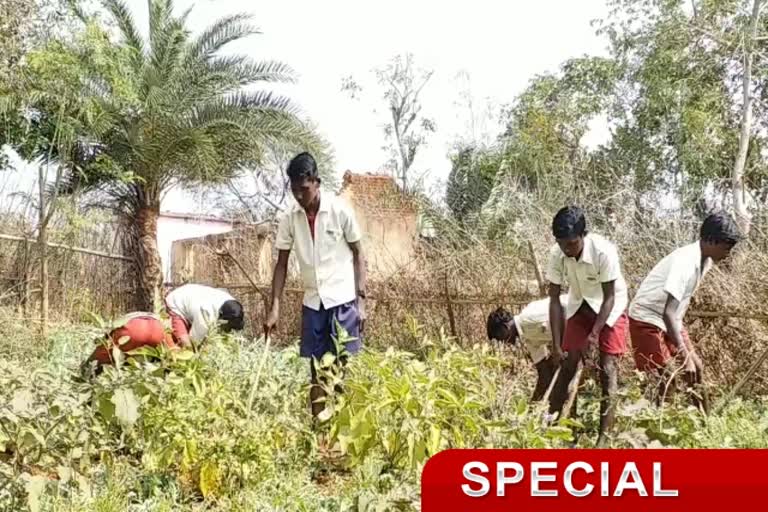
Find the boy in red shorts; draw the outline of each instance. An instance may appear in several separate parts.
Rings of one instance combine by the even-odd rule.
[[[98,367],[108,364],[113,364],[112,347],[118,347],[124,354],[142,347],[155,347],[163,345],[170,349],[177,348],[170,333],[166,331],[164,325],[159,316],[144,312],[134,312],[126,315],[118,321],[119,326],[105,335],[105,342],[99,344],[91,355],[83,364],[81,369],[84,373],[94,360]],[[120,339],[127,339],[124,343],[120,345]]]
[[[552,228],[557,244],[552,247],[547,272],[550,299],[549,314],[553,343],[553,356],[556,361],[562,361],[561,371],[550,398],[550,413],[561,413],[568,395],[568,386],[584,358],[594,364],[593,357],[585,357],[587,353],[599,348],[599,362],[597,367],[602,390],[600,429],[597,446],[605,446],[612,428],[618,388],[618,358],[626,352],[626,339],[628,324],[626,312],[628,300],[626,284],[621,272],[619,255],[615,246],[603,237],[587,232],[585,216],[581,208],[571,206],[561,209],[554,218]],[[558,299],[565,284],[569,286],[566,308],[562,307]]]
[[[691,344],[682,321],[688,306],[701,281],[712,265],[725,259],[739,240],[738,228],[731,217],[724,213],[714,213],[705,219],[700,229],[700,239],[674,251],[661,260],[651,271],[642,283],[629,309],[630,334],[634,350],[634,356],[637,369],[653,373],[658,373],[661,377],[658,400],[662,400],[673,383],[670,377],[670,361],[677,355],[683,363],[685,383],[691,387],[702,383],[702,362]],[[693,403],[707,410],[708,403],[692,394]]]

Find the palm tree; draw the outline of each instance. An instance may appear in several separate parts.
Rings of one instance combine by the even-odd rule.
[[[142,38],[128,9],[122,0],[104,0],[103,4],[119,30],[120,40],[116,43],[109,41],[104,30],[101,50],[79,51],[79,58],[84,70],[82,78],[83,97],[100,104],[99,115],[90,120],[100,128],[92,134],[86,159],[71,168],[62,192],[78,190],[94,192],[103,205],[117,210],[129,229],[128,248],[137,261],[140,307],[156,309],[160,305],[161,265],[156,239],[161,200],[170,188],[177,185],[214,184],[226,182],[244,170],[260,165],[268,144],[320,152],[325,148],[311,128],[300,119],[298,108],[287,98],[248,87],[260,83],[294,81],[294,73],[286,64],[272,61],[255,62],[244,55],[220,54],[225,45],[259,32],[250,24],[250,16],[241,14],[223,17],[194,38],[185,26],[189,10],[178,16],[173,15],[173,0],[149,0],[149,38]]]

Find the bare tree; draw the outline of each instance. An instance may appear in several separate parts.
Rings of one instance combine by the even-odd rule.
[[[387,144],[382,148],[389,152],[390,158],[386,165],[400,182],[404,190],[413,189],[412,167],[419,149],[426,144],[430,134],[434,133],[436,129],[434,120],[422,112],[423,107],[420,96],[434,72],[415,65],[413,54],[397,55],[385,65],[374,71],[378,84],[382,89],[389,119],[384,125],[384,131]],[[364,90],[351,76],[342,81],[342,90],[347,92],[352,99],[357,99]]]

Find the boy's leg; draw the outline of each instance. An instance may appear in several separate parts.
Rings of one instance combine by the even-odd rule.
[[[321,412],[325,409],[325,403],[326,393],[318,375],[315,359],[311,359],[310,362],[311,378],[310,397],[310,407],[313,418],[317,418]]]
[[[612,432],[618,395],[619,359],[627,350],[626,341],[629,329],[628,317],[624,314],[611,326],[605,325],[600,333],[599,339],[600,357],[599,371],[602,397],[600,411],[600,426],[597,447],[608,446],[608,435]]]
[[[562,416],[564,406],[568,398],[570,385],[578,369],[587,346],[587,340],[594,321],[595,315],[586,304],[582,304],[577,313],[566,321],[562,347],[564,351],[568,354],[566,358],[561,364],[561,370],[550,400],[550,413],[557,413]],[[574,383],[577,387],[580,383]]]
[[[361,348],[362,344],[362,336],[360,330],[360,318],[356,303],[353,301],[336,307],[331,310],[332,321],[330,326],[333,349],[333,353],[337,355],[335,363],[340,374],[342,381],[345,375],[349,356],[357,354]],[[337,354],[336,349],[336,342],[339,342],[339,326],[347,333],[348,339],[344,347],[338,347],[343,349],[341,355]],[[335,393],[343,393],[343,387],[341,383],[335,386]]]
[[[599,434],[596,447],[606,447],[608,441],[607,434],[611,432],[613,428],[618,390],[618,356],[600,352],[600,367],[599,371],[601,386],[602,397],[600,409],[600,421]]]
[[[314,310],[305,306],[302,309],[302,331],[300,349],[300,356],[310,359],[310,388],[309,397],[312,416],[316,418],[325,408],[324,398],[325,394],[320,382],[317,365],[322,357],[330,348],[329,338],[330,333],[329,324],[329,312],[321,305],[320,310]]]

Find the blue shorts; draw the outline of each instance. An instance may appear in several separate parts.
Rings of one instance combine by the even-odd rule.
[[[314,357],[319,359],[326,353],[336,354],[335,340],[338,336],[336,322],[342,326],[352,340],[345,345],[346,351],[351,354],[358,353],[361,347],[360,320],[355,300],[329,309],[327,309],[321,304],[319,312],[304,306],[302,312],[302,330],[300,352],[300,357]]]

